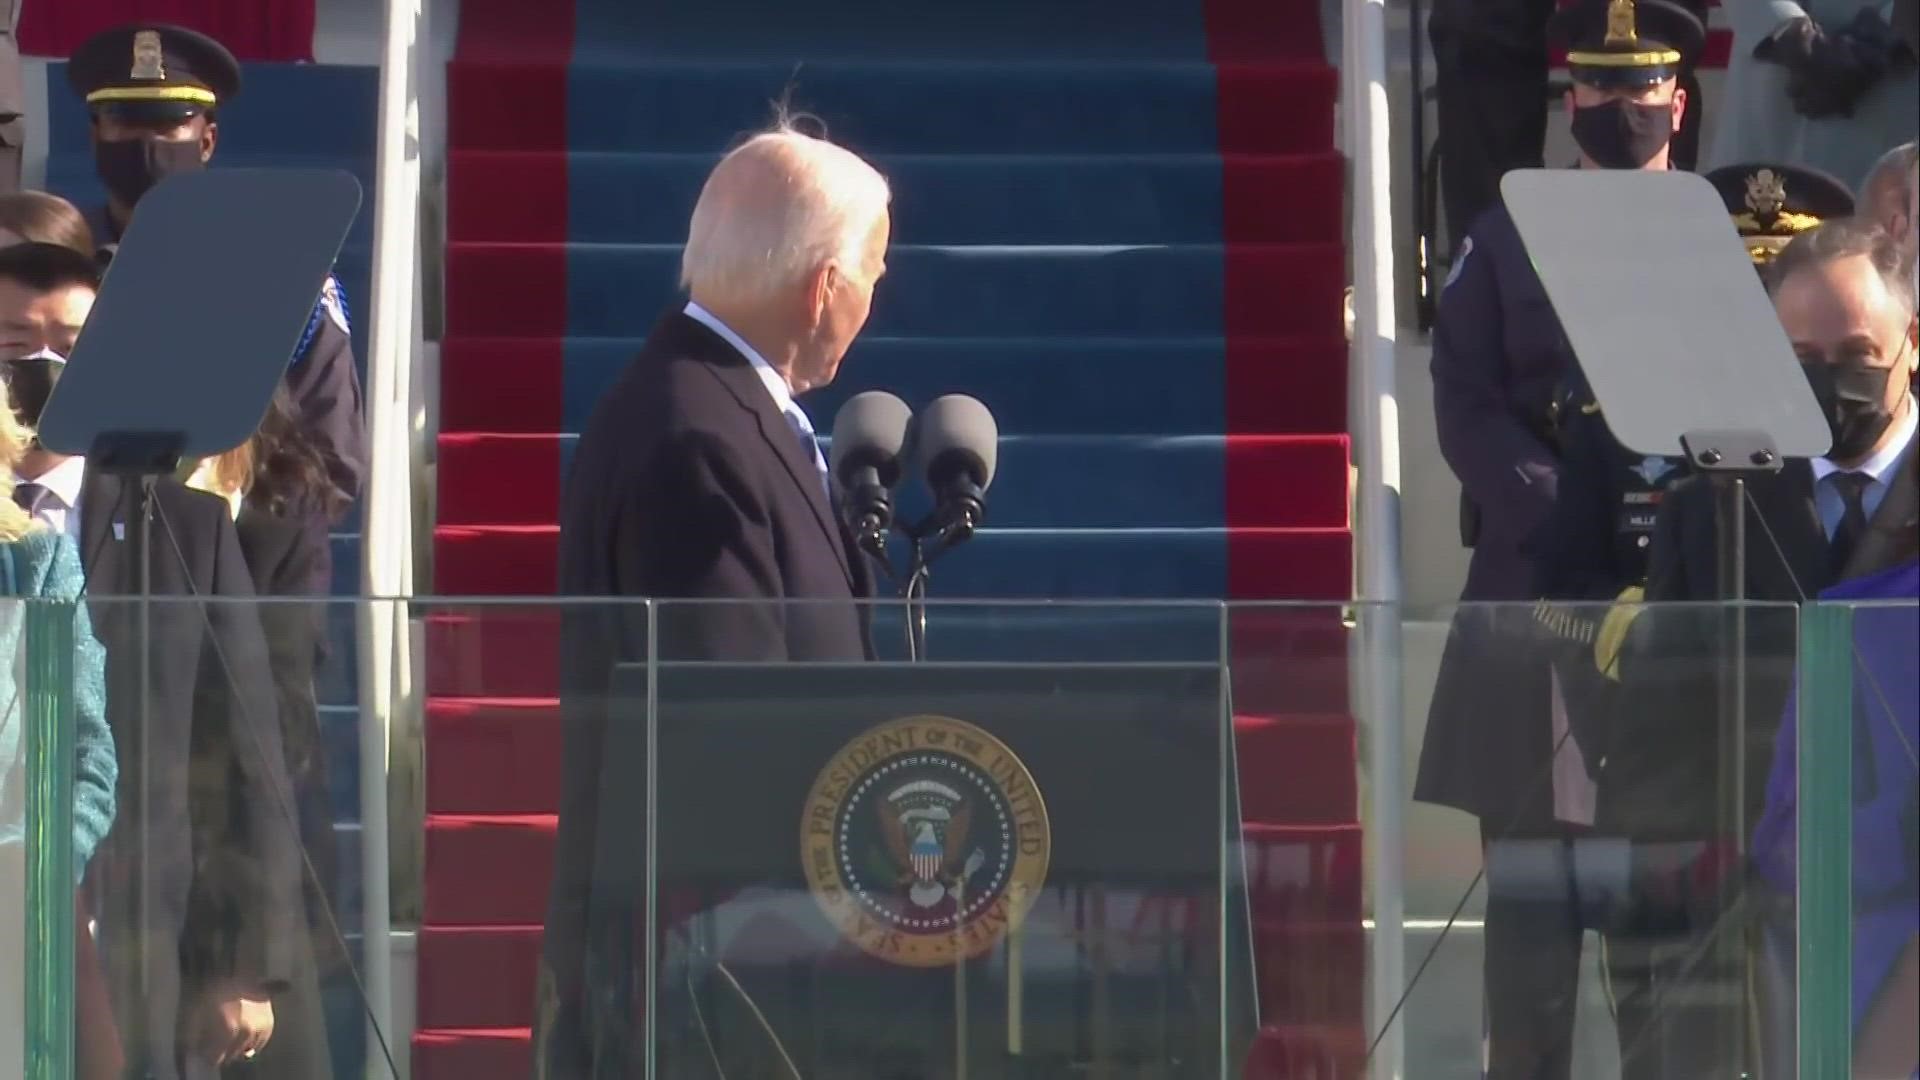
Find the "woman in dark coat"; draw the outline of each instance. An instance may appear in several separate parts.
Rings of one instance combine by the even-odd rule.
[[[304,525],[316,512],[330,516],[343,500],[328,478],[324,460],[297,425],[283,387],[251,441],[226,454],[203,460],[188,483],[227,499],[234,509],[236,532],[258,595],[279,703],[285,753],[306,865],[307,940],[295,943],[294,977],[290,990],[274,999],[275,1033],[256,1059],[227,1067],[228,1075],[320,1080],[334,1077],[320,986],[322,981],[345,970],[348,961],[335,914],[337,863],[324,748],[315,689],[315,672],[324,650],[326,571],[325,537]]]

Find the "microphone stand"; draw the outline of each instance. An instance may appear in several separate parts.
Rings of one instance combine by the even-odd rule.
[[[927,586],[932,562],[973,535],[983,514],[978,498],[969,498],[937,509],[915,525],[899,527],[899,531],[909,540],[911,554],[908,571],[901,591],[905,606],[908,653],[910,662],[924,662],[927,658]]]

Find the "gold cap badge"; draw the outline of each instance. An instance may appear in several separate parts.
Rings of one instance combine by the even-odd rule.
[[[1786,205],[1785,179],[1770,169],[1759,169],[1747,178],[1746,185],[1745,205],[1757,218],[1768,219],[1777,216]]]
[[[167,78],[164,65],[164,55],[160,32],[152,30],[145,30],[134,33],[132,45],[132,64],[130,79],[163,81]]]
[[[1605,46],[1609,48],[1634,46],[1638,40],[1635,12],[1633,0],[1609,0],[1605,41]]]

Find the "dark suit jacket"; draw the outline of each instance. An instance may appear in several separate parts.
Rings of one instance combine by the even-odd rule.
[[[150,608],[150,694],[141,693],[140,626],[136,571],[129,548],[136,535],[120,478],[88,472],[80,499],[82,546],[95,629],[107,652],[108,711],[122,765],[119,819],[89,874],[100,902],[110,986],[123,1022],[129,1066],[165,1079],[184,1074],[176,1064],[175,1032],[183,1006],[182,975],[223,979],[263,991],[277,990],[287,977],[287,949],[297,928],[295,847],[284,812],[291,805],[267,648],[258,613],[250,603],[192,603],[180,597],[253,598],[252,583],[225,503],[166,479],[157,485],[149,567],[153,594],[168,599]],[[144,927],[128,901],[143,850],[148,864],[150,919]],[[223,917],[188,930],[192,894],[221,896]],[[150,974],[145,991],[131,977],[136,941]],[[142,699],[150,704],[143,729]]]
[[[1716,828],[1717,771],[1727,750],[1717,728],[1720,660],[1732,655],[1731,622],[1718,607],[1646,609],[1635,621],[1621,660],[1622,687],[1600,780],[1599,825],[1611,831],[1644,838],[1700,836]],[[1747,813],[1758,815],[1779,724],[1792,687],[1798,651],[1798,619],[1792,606],[1815,596],[1835,583],[1877,571],[1878,546],[1863,540],[1839,575],[1830,566],[1829,541],[1816,511],[1811,465],[1796,458],[1779,473],[1749,481],[1751,500],[1746,504],[1747,599],[1761,605],[1746,609],[1747,701],[1745,729]],[[1717,599],[1718,536],[1712,486],[1696,475],[1675,485],[1661,508],[1650,553],[1647,599],[1653,602],[1709,602]],[[1911,445],[1890,476],[1889,491],[1871,519],[1869,537],[1912,521],[1915,454]]]
[[[869,657],[868,627],[856,600],[871,593],[871,580],[803,448],[748,361],[708,329],[677,311],[659,322],[638,356],[598,405],[579,442],[565,486],[561,513],[560,592],[565,597],[680,598],[737,601],[724,604],[662,604],[657,608],[658,658],[783,662],[860,660]],[[635,792],[645,762],[605,760],[608,724],[644,724],[644,714],[607,701],[613,666],[647,659],[647,618],[643,605],[617,609],[576,607],[564,619],[562,671],[565,748],[558,845],[536,1024],[536,1070],[552,1078],[622,1075],[637,1035],[627,993],[632,971],[606,970],[607,957],[634,953],[602,947],[597,934],[630,932],[632,895],[609,895],[598,867],[602,844],[623,848],[627,860],[645,824],[622,815],[612,836],[600,837],[604,771],[610,793]],[[817,602],[790,606],[775,602],[792,598]]]
[[[268,662],[279,705],[286,767],[295,795],[299,842],[312,873],[300,870],[304,903],[298,913],[299,935],[289,943],[289,987],[274,998],[276,1028],[270,1045],[252,1062],[227,1067],[223,1075],[239,1077],[269,1076],[291,1080],[330,1080],[334,1077],[319,981],[322,972],[343,968],[347,957],[331,922],[321,916],[325,906],[336,908],[337,859],[327,771],[315,689],[315,668],[328,609],[315,598],[325,590],[315,584],[316,569],[326,567],[324,534],[316,536],[309,519],[280,517],[247,503],[234,525],[256,593],[263,599],[258,609],[268,648]]]

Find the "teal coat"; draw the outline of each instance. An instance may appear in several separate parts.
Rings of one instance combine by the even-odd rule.
[[[0,545],[0,596],[65,601],[75,620],[74,693],[75,740],[74,817],[74,865],[77,878],[81,874],[114,820],[118,770],[113,736],[105,718],[105,653],[92,631],[85,604],[77,603],[84,583],[76,546],[71,537],[38,528],[21,539]],[[24,759],[25,605],[0,602],[0,843],[23,841],[27,782]]]
[[[1703,170],[1748,162],[1781,162],[1812,166],[1835,176],[1856,189],[1883,153],[1913,138],[1920,118],[1920,69],[1910,62],[1889,73],[1860,100],[1852,117],[1809,120],[1794,113],[1787,99],[1787,72],[1782,66],[1754,59],[1752,51],[1786,21],[1805,15],[1824,28],[1838,31],[1851,22],[1861,8],[1874,8],[1891,21],[1894,0],[1731,0],[1724,7],[1735,37],[1723,91],[1715,101],[1715,133]]]

